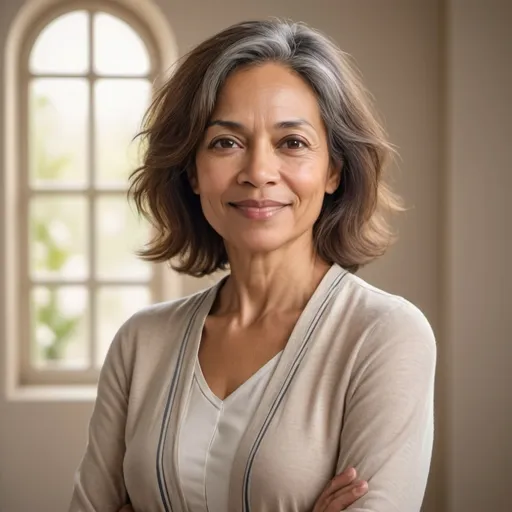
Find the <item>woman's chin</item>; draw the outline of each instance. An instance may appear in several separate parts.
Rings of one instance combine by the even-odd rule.
[[[264,234],[248,233],[243,235],[231,238],[227,243],[228,248],[228,252],[233,251],[240,254],[263,254],[275,252],[287,246],[290,241],[290,237],[285,237],[282,233],[273,235],[269,233]]]

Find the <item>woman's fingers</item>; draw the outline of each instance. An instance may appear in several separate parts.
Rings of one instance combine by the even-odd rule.
[[[368,484],[364,481],[358,480],[331,495],[324,512],[338,512],[345,509],[356,501],[368,491]]]
[[[357,476],[357,471],[353,468],[348,468],[333,478],[326,487],[317,500],[315,505],[314,512],[323,512],[329,503],[333,495],[347,487],[354,481]]]
[[[328,487],[330,491],[334,492],[339,489],[341,489],[347,486],[353,482],[357,476],[357,471],[353,468],[347,468],[347,469],[332,479]]]

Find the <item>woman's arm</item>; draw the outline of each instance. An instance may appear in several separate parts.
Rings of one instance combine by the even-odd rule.
[[[100,375],[97,397],[89,427],[88,441],[85,454],[76,473],[73,494],[69,512],[116,512],[128,502],[123,475],[123,462],[125,451],[125,431],[129,385],[129,379],[126,369],[128,365],[123,350],[123,332],[127,329],[124,325],[115,337],[108,353]]]
[[[369,334],[360,347],[346,399],[345,419],[341,439],[338,468],[353,466],[357,468],[360,477],[368,482],[368,493],[347,509],[356,512],[420,512],[430,466],[433,438],[433,404],[436,351],[434,335],[423,314],[412,305],[406,303],[386,315]]]
[[[367,483],[356,479],[357,473],[354,468],[349,468],[335,477],[330,481],[318,499],[312,512],[339,512],[346,509],[349,505],[355,502],[359,498],[367,492]],[[135,512],[131,505],[126,505],[118,512]]]

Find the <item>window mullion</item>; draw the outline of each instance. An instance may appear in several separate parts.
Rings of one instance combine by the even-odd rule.
[[[87,280],[71,280],[57,279],[53,280],[49,279],[32,279],[28,281],[28,287],[31,288],[37,286],[49,287],[80,286],[80,287],[87,286],[91,288],[98,285],[109,287],[132,287],[149,286],[151,282],[147,279],[121,280],[114,280],[116,279],[109,280],[93,281],[89,279]]]
[[[156,79],[156,75],[140,74],[128,74],[124,75],[114,74],[111,75],[103,73],[99,75],[93,71],[91,71],[86,74],[80,73],[73,74],[69,73],[27,73],[27,76],[31,78],[54,79],[66,79],[87,78],[91,80],[94,80],[99,78],[117,80],[143,80],[147,79],[152,80]]]
[[[30,174],[31,142],[30,136],[32,132],[30,125],[30,88],[33,80],[28,79],[23,84],[22,103],[21,128],[20,165],[18,200],[22,205],[15,205],[23,212],[20,237],[18,241],[19,247],[19,284],[19,304],[20,332],[23,342],[20,353],[22,373],[24,374],[30,369],[32,362],[33,347],[31,314],[32,308],[32,288],[30,284],[31,271],[30,266],[29,244],[31,201],[28,193]]]
[[[97,293],[95,284],[96,280],[96,252],[95,219],[96,221],[95,208],[96,199],[95,192],[95,156],[96,152],[95,143],[95,119],[94,98],[95,80],[93,76],[94,62],[93,51],[94,53],[94,12],[90,9],[88,21],[89,69],[89,97],[88,156],[89,218],[89,270],[90,274],[89,281],[89,359],[90,369],[94,368],[96,364],[96,350],[95,337],[97,324],[96,311],[96,297]]]
[[[39,197],[47,195],[52,196],[56,195],[73,196],[84,196],[84,194],[97,196],[106,195],[110,196],[115,195],[126,196],[128,188],[113,188],[109,189],[107,188],[100,190],[97,189],[93,191],[87,185],[87,188],[71,188],[64,186],[59,188],[55,187],[51,188],[50,187],[44,188],[43,187],[27,189],[27,196],[30,200],[31,197]],[[86,158],[89,158],[88,154]]]

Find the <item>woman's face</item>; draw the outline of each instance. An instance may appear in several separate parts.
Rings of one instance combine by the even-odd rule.
[[[325,193],[333,193],[339,184],[339,174],[330,161],[326,133],[315,94],[300,77],[285,67],[273,63],[237,71],[229,77],[220,92],[216,107],[196,156],[196,172],[191,181],[194,191],[199,194],[204,214],[209,223],[224,239],[228,250],[233,249],[255,253],[265,253],[291,246],[300,239],[311,243],[313,226],[320,213]]]

